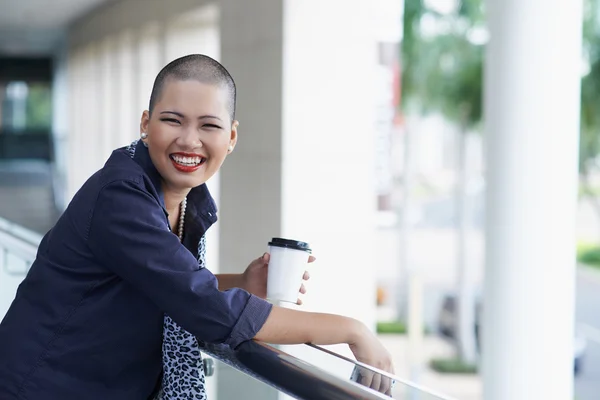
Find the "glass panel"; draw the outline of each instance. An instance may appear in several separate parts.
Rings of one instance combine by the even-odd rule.
[[[266,344],[251,341],[241,344],[235,352],[223,345],[212,345],[202,344],[201,348],[204,354],[214,358],[217,365],[218,373],[228,377],[232,374],[238,376],[239,372],[230,371],[224,364],[234,366],[248,376],[255,378],[301,399],[322,400],[344,400],[350,398],[358,398],[372,400],[398,399],[439,400],[449,400],[449,398],[411,384],[398,377],[379,373],[370,368],[359,367],[352,360],[319,348],[310,347],[310,351],[304,351],[310,346],[285,346],[287,351],[290,347],[301,350],[300,352],[312,361],[308,361],[303,357],[297,357]],[[252,379],[247,379],[245,387],[220,387],[219,395],[223,395],[228,398],[232,395],[231,391],[243,390],[247,399],[265,398],[255,393],[264,393],[267,389],[264,384],[252,384]],[[283,396],[286,400],[291,397]],[[391,388],[393,380],[395,386]]]
[[[9,275],[14,275],[21,276],[21,280],[26,275],[29,267],[29,263],[25,260],[16,254],[9,251],[4,252],[5,263],[4,268],[4,272]]]
[[[396,399],[441,400],[449,398],[428,389],[417,386],[412,384],[405,379],[395,376],[391,379],[389,376],[385,376],[376,372],[371,368],[359,366],[351,359],[331,353],[328,349],[310,346],[286,346],[286,351],[301,359],[309,362],[335,376],[340,377],[385,394],[389,397]],[[394,380],[393,389],[389,389],[391,385],[391,380]]]
[[[2,320],[14,298],[19,284],[21,283],[24,278],[29,266],[24,260],[0,247],[0,320]]]
[[[350,380],[370,389],[383,393],[394,399],[419,400],[441,400],[450,398],[438,396],[424,389],[414,386],[403,381],[399,378],[391,379],[390,377],[379,374],[368,368],[356,366],[350,376]]]

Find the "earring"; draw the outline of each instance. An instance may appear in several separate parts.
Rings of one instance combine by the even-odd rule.
[[[228,151],[231,152],[232,152],[234,147],[232,146],[234,145],[231,145],[228,147]]]
[[[143,139],[146,139],[148,136],[149,135],[145,132],[144,131],[141,135],[142,140]]]

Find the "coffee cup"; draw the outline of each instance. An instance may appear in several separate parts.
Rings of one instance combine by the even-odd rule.
[[[306,269],[311,250],[308,244],[300,241],[281,238],[274,238],[268,243],[270,256],[267,285],[267,299],[273,302],[284,302],[297,303],[299,291],[301,286],[304,273]]]

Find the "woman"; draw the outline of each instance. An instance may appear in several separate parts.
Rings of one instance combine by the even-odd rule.
[[[205,398],[202,366],[197,339],[210,343],[225,343],[234,348],[242,342],[252,339],[278,344],[324,344],[347,343],[359,360],[388,371],[392,369],[389,354],[364,325],[353,319],[334,315],[304,312],[272,306],[264,300],[268,254],[254,260],[242,275],[212,275],[204,266],[204,234],[216,220],[216,207],[204,183],[217,171],[236,144],[238,123],[235,119],[235,84],[228,72],[213,59],[200,55],[190,55],[171,62],[158,74],[153,88],[148,111],[143,112],[140,127],[141,140],[114,152],[104,166],[83,185],[55,226],[42,240],[36,259],[0,327],[0,394],[2,399],[150,399]],[[376,382],[377,389],[387,391],[386,383]]]

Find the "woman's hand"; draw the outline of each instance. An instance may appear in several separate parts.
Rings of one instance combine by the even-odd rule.
[[[266,253],[257,259],[253,260],[242,275],[242,281],[241,288],[261,298],[266,298],[267,292],[267,286],[268,266],[270,258],[270,253]],[[299,289],[299,293],[306,294],[306,289],[303,283],[302,283]],[[308,271],[305,271],[303,278],[306,282],[310,277]],[[311,263],[315,261],[315,257],[310,256],[308,262]],[[302,304],[302,300],[299,298],[297,304]]]
[[[265,323],[253,339],[272,344],[296,344],[309,343],[320,346],[344,343],[348,344],[358,361],[380,369],[393,374],[392,359],[390,354],[383,346],[372,332],[361,322],[353,318],[333,314],[309,312],[274,306]],[[356,380],[361,384],[383,393],[390,394],[392,383],[390,378],[374,372],[369,369],[361,367]]]
[[[383,346],[374,334],[361,324],[363,326],[358,329],[358,333],[356,337],[349,345],[349,346],[357,360],[364,363],[394,375],[394,372],[391,355]],[[385,394],[391,395],[392,383],[391,379],[380,374],[371,371],[365,368],[359,368],[360,372],[358,382],[363,385]]]

